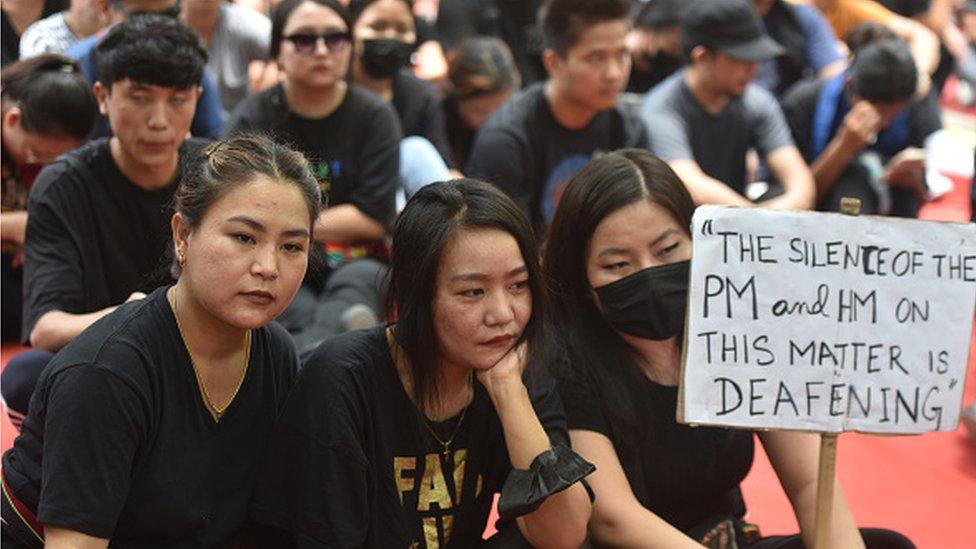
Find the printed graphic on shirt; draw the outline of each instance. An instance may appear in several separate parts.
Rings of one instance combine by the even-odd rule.
[[[468,461],[468,451],[465,447],[455,450],[450,457],[442,453],[430,453],[425,455],[422,460],[415,456],[398,456],[393,459],[394,476],[401,503],[406,510],[414,509],[421,522],[418,532],[422,532],[422,539],[411,542],[410,549],[439,549],[448,545],[450,538],[456,511],[463,503],[461,497],[466,478]],[[481,494],[483,486],[483,476],[477,473],[474,496],[476,500]]]
[[[560,161],[550,173],[545,182],[540,209],[546,223],[551,222],[560,198],[569,180],[579,172],[591,159],[600,156],[604,152],[599,150],[590,155],[578,154],[570,156]]]
[[[333,180],[341,176],[342,168],[342,163],[338,160],[330,161],[317,161],[311,162],[311,170],[319,184],[323,197],[327,197],[332,185]]]

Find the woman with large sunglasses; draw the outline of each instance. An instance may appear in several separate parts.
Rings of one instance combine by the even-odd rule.
[[[395,195],[398,185],[400,126],[391,106],[363,88],[345,82],[352,55],[351,15],[337,0],[284,0],[272,15],[271,56],[278,64],[284,77],[279,84],[244,100],[235,111],[225,131],[230,135],[248,131],[264,133],[288,143],[307,156],[326,196],[330,206],[321,213],[314,229],[314,241],[326,244],[331,268],[336,269],[348,259],[383,256],[382,240],[395,214]],[[355,288],[339,305],[322,303],[331,290],[322,288],[326,274],[332,284],[339,271],[314,273],[281,321],[304,350],[323,338],[342,330],[338,320],[358,305],[364,305],[377,314],[375,281],[379,279],[380,264],[371,261],[345,265],[354,276],[340,277]]]

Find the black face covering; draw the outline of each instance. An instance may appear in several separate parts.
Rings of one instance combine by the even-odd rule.
[[[612,283],[594,289],[600,300],[604,317],[616,329],[629,335],[652,340],[664,340],[679,334],[684,326],[690,270],[690,260],[644,269]]]
[[[684,64],[683,58],[662,49],[657,51],[654,55],[644,54],[645,62],[651,67],[648,74],[658,82],[663,80],[672,74],[683,68]]]
[[[408,65],[412,53],[414,49],[414,44],[387,38],[367,40],[363,43],[364,48],[362,56],[363,68],[372,76],[378,78],[390,78],[400,69]]]

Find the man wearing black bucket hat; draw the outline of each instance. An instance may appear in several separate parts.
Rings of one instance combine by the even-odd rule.
[[[684,18],[683,48],[688,65],[649,93],[642,107],[642,115],[650,134],[651,150],[669,164],[684,181],[696,203],[751,205],[746,196],[747,174],[746,155],[753,148],[762,156],[773,180],[781,186],[757,199],[760,206],[781,209],[807,209],[813,206],[815,193],[814,182],[809,170],[793,143],[788,126],[774,96],[753,83],[760,62],[782,54],[784,49],[766,34],[759,18],[746,0],[696,0]]]

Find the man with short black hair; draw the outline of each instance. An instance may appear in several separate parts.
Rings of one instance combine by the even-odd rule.
[[[782,48],[764,33],[760,19],[746,0],[697,0],[690,8],[684,21],[683,48],[691,63],[653,90],[643,102],[642,115],[650,134],[651,150],[671,166],[683,181],[697,204],[752,205],[745,195],[747,182],[746,156],[750,149],[757,149],[774,179],[784,191],[776,196],[774,191],[759,199],[759,205],[768,208],[802,210],[813,206],[814,184],[809,170],[793,143],[788,127],[774,96],[753,83],[760,62],[782,53]]]
[[[496,111],[477,135],[469,157],[467,174],[494,184],[511,196],[529,217],[541,237],[554,212],[557,200],[566,182],[596,154],[628,147],[648,147],[647,133],[640,120],[617,106],[617,100],[626,85],[630,69],[630,55],[625,42],[630,27],[628,18],[629,6],[627,0],[551,0],[543,7],[541,22],[547,48],[542,56],[549,78],[525,89]]]
[[[857,49],[851,66],[846,72],[826,81],[813,80],[800,83],[784,97],[783,106],[794,138],[804,156],[811,164],[818,191],[818,209],[837,212],[842,196],[861,198],[861,212],[913,217],[917,214],[920,199],[925,194],[924,165],[921,149],[929,136],[941,128],[938,103],[934,95],[929,94],[919,101],[914,100],[917,78],[916,66],[907,45],[897,38],[884,38]]]
[[[220,136],[226,117],[220,101],[219,91],[212,74],[205,70],[199,80],[201,92],[189,131],[194,136],[206,138],[216,138]],[[117,24],[135,15],[154,14],[174,18],[178,17],[180,9],[179,0],[110,0],[112,24]],[[93,84],[101,79],[95,60],[97,47],[105,35],[104,31],[81,40],[73,45],[67,50],[66,55],[77,60],[82,73]],[[104,119],[100,119],[93,133],[93,137],[108,137],[111,132],[108,124]]]
[[[97,48],[96,60],[101,78],[93,87],[101,111],[108,119],[115,136],[95,140],[47,165],[33,184],[28,204],[28,221],[25,245],[23,334],[36,350],[13,358],[3,373],[2,394],[12,412],[25,413],[36,378],[51,355],[121,303],[139,297],[171,279],[169,271],[172,255],[170,240],[171,202],[186,162],[195,157],[206,142],[186,137],[200,92],[199,84],[207,56],[193,32],[172,18],[142,14],[112,28]]]

